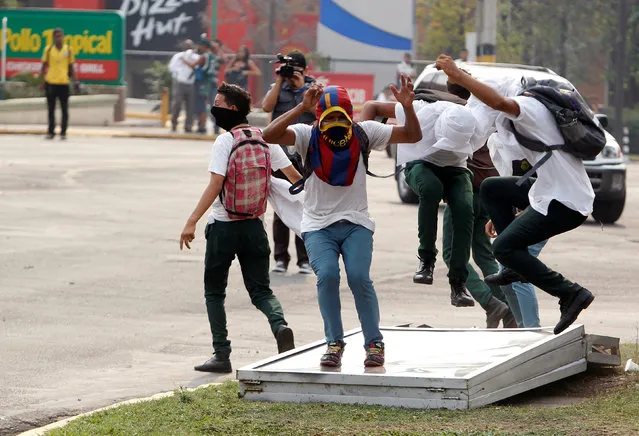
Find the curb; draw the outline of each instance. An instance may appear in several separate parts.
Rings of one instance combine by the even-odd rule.
[[[73,136],[96,137],[127,138],[150,139],[174,139],[187,140],[214,141],[218,135],[185,134],[181,133],[172,134],[168,133],[137,132],[125,131],[95,130],[80,130],[70,129],[68,134]],[[29,128],[27,129],[14,129],[0,128],[0,135],[34,135],[38,136],[46,134],[46,129]]]
[[[167,398],[175,395],[175,390],[171,391],[160,393],[147,397],[130,399],[88,412],[74,416],[49,424],[45,426],[29,430],[18,435],[20,436],[41,436],[49,431],[63,427],[75,420],[95,414],[100,412],[130,404],[134,404]],[[185,390],[190,392],[223,384],[215,382],[191,388],[182,388]]]

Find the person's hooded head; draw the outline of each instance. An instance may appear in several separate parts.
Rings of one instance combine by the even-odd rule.
[[[314,174],[322,181],[333,186],[350,186],[353,182],[359,162],[361,153],[359,134],[353,123],[353,107],[349,95],[345,88],[336,86],[328,86],[324,91],[317,105],[316,110],[317,121],[314,127],[309,145],[308,154]]]
[[[325,88],[316,108],[316,113],[319,131],[321,132],[323,138],[333,147],[343,147],[347,146],[353,134],[353,106],[348,93],[345,88],[338,86],[330,86]]]

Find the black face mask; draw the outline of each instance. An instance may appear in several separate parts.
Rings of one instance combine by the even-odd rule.
[[[241,115],[238,111],[226,108],[215,106],[211,106],[211,113],[215,120],[216,125],[225,130],[228,131],[237,126],[243,124],[249,124],[246,116]]]

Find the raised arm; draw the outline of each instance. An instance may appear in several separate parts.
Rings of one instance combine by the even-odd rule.
[[[246,70],[246,75],[257,76],[261,76],[262,72],[252,60],[249,60],[248,63],[249,68],[250,69]]]
[[[278,144],[288,146],[294,146],[296,138],[293,130],[289,128],[302,114],[308,111],[313,111],[317,104],[323,92],[323,87],[319,85],[313,85],[305,92],[303,101],[294,108],[272,121],[263,131],[263,138],[267,143]]]
[[[402,104],[406,118],[405,126],[394,126],[392,132],[390,139],[390,143],[414,143],[422,140],[422,133],[416,113],[413,106],[413,102],[415,95],[412,80],[407,75],[402,75],[401,78],[402,87],[398,90],[393,84],[390,87],[398,103]]]
[[[275,84],[273,85],[264,98],[262,104],[262,108],[264,112],[269,113],[273,111],[277,103],[282,84],[283,84],[283,80],[282,76],[278,74]]]
[[[520,112],[519,105],[512,99],[502,96],[493,88],[481,82],[459,69],[454,61],[450,56],[444,55],[440,55],[436,62],[437,69],[443,70],[447,75],[450,82],[460,85],[467,89],[477,98],[491,108],[514,116],[519,116]]]
[[[367,101],[364,105],[359,117],[361,121],[374,120],[378,117],[387,118],[395,118],[395,102]]]

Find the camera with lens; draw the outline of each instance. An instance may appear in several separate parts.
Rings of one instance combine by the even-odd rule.
[[[286,56],[281,54],[277,54],[277,60],[272,62],[278,64],[282,65],[274,71],[274,72],[284,78],[292,78],[296,72],[303,73],[303,69],[296,65],[296,61],[290,56]]]

